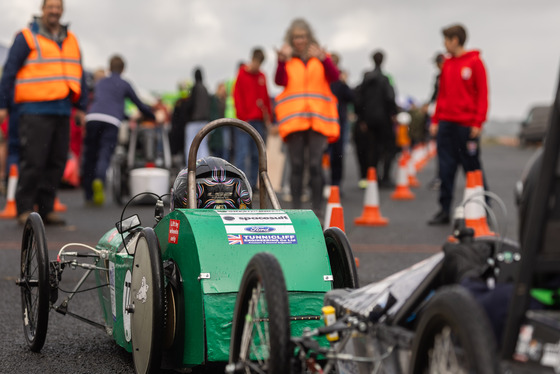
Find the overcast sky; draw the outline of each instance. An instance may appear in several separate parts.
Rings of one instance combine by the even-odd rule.
[[[86,69],[106,67],[109,55],[121,53],[127,62],[126,77],[136,85],[152,91],[173,91],[178,81],[191,78],[195,66],[202,65],[208,89],[213,92],[218,81],[233,77],[238,61],[249,59],[250,48],[261,45],[266,51],[264,70],[268,77],[270,93],[276,94],[281,91],[273,82],[276,60],[274,49],[280,47],[285,32],[292,18],[303,17],[310,22],[321,45],[341,55],[343,68],[349,73],[349,83],[353,86],[359,82],[364,72],[372,67],[371,52],[379,48],[386,52],[385,72],[392,74],[399,96],[411,96],[422,101],[429,97],[436,72],[432,60],[436,52],[443,50],[441,28],[460,21],[467,27],[469,34],[466,47],[481,50],[489,75],[490,101],[489,117],[499,119],[521,117],[533,103],[551,102],[555,93],[560,65],[560,0],[471,0],[467,1],[437,0],[349,0],[345,1],[309,0],[65,0],[64,22],[68,22],[79,39]],[[40,14],[41,0],[0,0],[0,43],[10,47],[16,32],[27,24],[33,15]]]

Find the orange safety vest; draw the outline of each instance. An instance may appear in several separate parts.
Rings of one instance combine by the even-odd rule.
[[[23,65],[16,75],[14,99],[16,103],[59,100],[67,97],[72,92],[72,102],[78,102],[81,92],[81,78],[83,73],[81,63],[81,56],[77,40],[73,33],[69,32],[62,44],[62,48],[55,42],[41,35],[34,33],[28,28],[21,30],[31,51]]]
[[[277,96],[275,111],[279,126],[279,134],[284,140],[289,134],[310,129],[325,135],[329,143],[333,143],[339,138],[340,130],[338,121],[337,100],[333,94],[325,77],[324,67],[319,59],[312,58],[305,64],[298,58],[292,58],[286,64],[288,83],[283,92]]]

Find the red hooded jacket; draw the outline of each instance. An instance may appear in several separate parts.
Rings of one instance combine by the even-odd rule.
[[[247,71],[247,67],[243,66],[239,70],[234,90],[234,100],[237,118],[244,121],[255,120],[264,120],[263,111],[270,119],[271,113],[271,106],[266,83],[266,77],[262,72],[254,73]]]
[[[479,56],[479,51],[469,51],[458,57],[450,57],[445,60],[442,69],[435,112],[432,118],[432,123],[437,123],[440,121],[447,121],[456,122],[463,126],[474,127],[481,128],[486,119],[488,107],[488,91],[486,71],[483,63]]]

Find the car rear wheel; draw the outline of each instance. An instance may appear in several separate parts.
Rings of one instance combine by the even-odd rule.
[[[290,327],[288,298],[283,274],[280,265],[274,256],[268,253],[258,253],[250,261],[243,276],[235,307],[233,322],[229,364],[225,372],[230,373],[257,373],[280,374],[289,372],[289,359]]]
[[[139,237],[136,246],[133,263],[129,305],[126,309],[130,312],[132,349],[133,359],[136,372],[141,374],[159,372],[162,354],[162,340],[164,336],[165,321],[164,302],[165,302],[164,275],[159,244],[155,233],[152,228],[144,228]]]
[[[22,240],[21,255],[20,277],[17,282],[21,291],[23,324],[26,341],[31,350],[35,352],[39,352],[43,346],[46,338],[48,324],[50,287],[49,282],[49,267],[48,252],[44,227],[41,217],[36,213],[31,213],[25,224]]]

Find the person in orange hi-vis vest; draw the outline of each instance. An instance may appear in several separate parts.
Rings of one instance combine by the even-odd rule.
[[[7,115],[7,109],[12,91],[20,113],[18,126],[20,147],[19,176],[16,192],[17,220],[23,225],[36,204],[45,224],[64,225],[64,219],[56,214],[53,209],[57,189],[64,172],[69,147],[70,119],[71,110],[74,105],[78,109],[76,115],[80,123],[84,123],[84,113],[87,103],[87,90],[81,60],[81,54],[76,36],[65,25],[59,24],[63,11],[63,0],[44,0],[42,4],[42,15],[34,18],[31,23],[17,34],[8,54],[0,86],[0,123]]]
[[[287,145],[288,155],[291,170],[290,185],[292,200],[292,208],[299,209],[302,205],[303,177],[307,152],[307,159],[312,197],[312,209],[318,217],[322,217],[323,203],[322,191],[324,182],[322,172],[322,156],[326,149],[328,143],[333,143],[339,138],[340,130],[338,122],[337,101],[331,90],[329,84],[339,79],[339,72],[326,51],[319,46],[309,25],[304,19],[295,19],[287,30],[283,46],[278,51],[278,61],[275,79],[276,84],[285,87],[283,92],[277,96],[275,110],[280,135]]]

